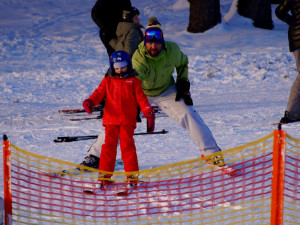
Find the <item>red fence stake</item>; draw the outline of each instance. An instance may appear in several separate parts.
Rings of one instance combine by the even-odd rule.
[[[283,223],[283,213],[284,193],[284,185],[285,163],[285,145],[286,135],[285,131],[281,130],[274,130],[273,153],[273,174],[272,185],[271,208],[271,225],[282,225]]]
[[[4,207],[5,211],[4,215],[5,221],[5,225],[9,225],[12,224],[12,202],[11,183],[11,158],[10,143],[6,135],[4,135],[3,138],[3,169],[4,189]]]

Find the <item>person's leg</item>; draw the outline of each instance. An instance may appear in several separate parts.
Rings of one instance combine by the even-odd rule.
[[[168,116],[179,124],[184,128],[188,130],[191,137],[198,146],[200,150],[204,156],[208,156],[208,160],[224,173],[230,175],[234,175],[237,171],[233,168],[229,166],[225,163],[221,149],[218,146],[210,130],[207,126],[203,121],[199,114],[194,110],[192,106],[186,106],[182,99],[178,102],[175,101],[176,91],[175,85],[173,85],[158,97],[150,98],[150,102],[157,104]]]
[[[160,95],[156,97],[148,98],[153,102],[158,105],[160,109],[168,115],[168,116],[179,124],[184,128],[188,130],[191,137],[205,156],[221,151],[217,144],[210,130],[204,122],[198,113],[194,109],[192,106],[188,106],[181,100],[177,102],[175,101],[176,91],[175,85],[173,85]]]
[[[92,144],[88,151],[88,153],[97,157],[100,157],[101,148],[104,143],[105,137],[105,133],[103,130],[98,136],[94,143]]]
[[[115,167],[115,163],[116,159],[117,151],[118,140],[120,131],[120,126],[114,125],[109,125],[105,126],[105,143],[102,145],[100,159],[99,170],[102,171],[113,172]]]
[[[91,146],[88,151],[89,155],[88,154],[80,164],[81,165],[97,169],[99,168],[99,163],[101,148],[104,143],[105,136],[105,132],[101,132],[98,136],[96,140]]]
[[[298,121],[300,120],[300,49],[296,49],[293,53],[295,58],[298,74],[291,88],[287,105],[287,109],[284,116],[281,120],[280,122],[284,123],[288,123]]]
[[[126,173],[128,183],[131,187],[136,186],[137,186],[138,182],[138,173],[137,171],[139,170],[138,159],[137,157],[135,143],[133,137],[135,128],[131,126],[121,126],[120,131],[120,146],[122,157],[122,159],[124,163],[124,169],[127,174]],[[131,172],[136,172],[133,174],[129,172]]]
[[[131,126],[120,126],[120,147],[122,156],[121,156],[124,163],[124,168],[125,172],[131,172],[138,171],[139,169],[137,156],[136,151],[135,143],[133,137],[135,128]]]
[[[291,88],[288,102],[287,106],[287,110],[291,119],[300,119],[300,49],[297,49],[293,52],[295,57],[296,63],[296,65],[298,72],[297,78],[295,80]]]
[[[300,73],[298,73],[298,75],[291,88],[288,103],[287,105],[288,117],[293,120],[300,119]]]
[[[297,49],[293,52],[296,64],[296,68],[299,74],[300,72],[300,48]]]

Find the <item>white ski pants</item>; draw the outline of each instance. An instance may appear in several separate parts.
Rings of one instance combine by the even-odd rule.
[[[198,146],[201,152],[206,156],[214,153],[220,151],[220,149],[217,144],[210,130],[204,122],[198,113],[193,108],[193,106],[186,106],[182,99],[176,103],[175,99],[176,93],[176,89],[175,85],[171,85],[168,89],[158,96],[154,97],[148,97],[149,103],[157,105],[163,112],[173,120],[184,128],[188,130],[190,135],[193,140]],[[101,147],[104,142],[105,136],[105,132],[101,132],[96,140],[92,145],[88,151],[90,155],[100,156]]]

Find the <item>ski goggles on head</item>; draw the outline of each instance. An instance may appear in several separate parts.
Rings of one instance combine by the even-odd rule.
[[[148,30],[150,31],[146,31],[145,34],[145,38],[146,42],[158,42],[162,41],[163,37],[163,35],[162,31],[158,30]]]

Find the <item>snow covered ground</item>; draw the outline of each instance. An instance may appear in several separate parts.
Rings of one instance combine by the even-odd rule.
[[[23,149],[39,154],[78,163],[82,161],[93,140],[65,143],[53,143],[56,136],[96,135],[103,129],[101,122],[93,120],[76,122],[70,121],[68,117],[58,114],[58,109],[81,108],[82,102],[98,85],[108,67],[108,60],[106,52],[98,36],[98,29],[90,17],[90,11],[96,0],[62,0],[58,1],[42,0],[1,0],[0,8],[0,134],[7,134],[12,143]],[[273,18],[275,28],[271,30],[258,29],[252,26],[252,21],[235,14],[227,23],[223,22],[205,33],[193,34],[187,32],[189,13],[189,5],[186,0],[162,0],[158,1],[132,0],[132,4],[140,10],[142,24],[147,25],[147,21],[150,16],[157,16],[163,27],[165,39],[177,42],[183,51],[189,58],[189,74],[191,82],[191,90],[195,108],[200,114],[212,131],[221,149],[231,148],[261,138],[277,128],[271,123],[278,122],[283,115],[291,86],[297,74],[294,58],[288,49],[287,32],[288,26],[276,18],[274,10],[277,5],[273,5]],[[170,132],[164,135],[142,136],[135,137],[139,160],[140,168],[145,169],[189,159],[200,157],[201,154],[190,138],[187,132],[168,118],[157,118],[156,123],[156,130],[166,129]],[[282,127],[292,136],[300,138],[300,124],[293,124]],[[233,0],[220,0],[222,17],[228,12]],[[137,127],[136,132],[145,132],[145,121]],[[3,175],[1,169],[0,186],[3,187]],[[3,196],[3,188],[0,189],[0,196]],[[2,168],[2,155],[0,164]]]

